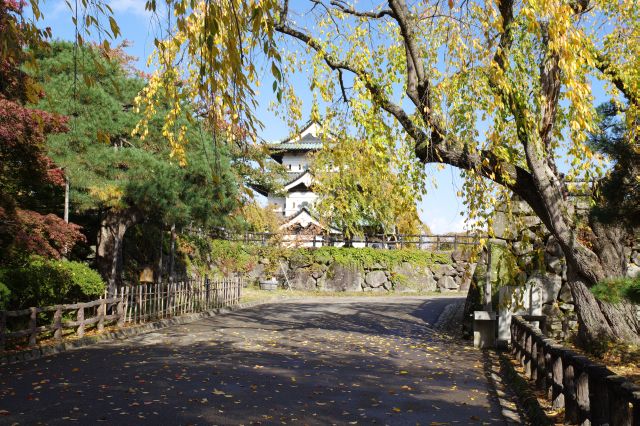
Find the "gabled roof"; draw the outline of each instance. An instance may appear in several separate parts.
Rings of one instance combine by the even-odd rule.
[[[320,150],[323,145],[323,141],[312,133],[318,124],[311,121],[305,125],[300,133],[292,137],[286,139],[280,142],[268,145],[271,157],[276,161],[281,163],[283,155],[288,152],[304,153],[307,152]]]
[[[308,169],[306,170],[285,184],[283,189],[288,190],[300,184],[304,184],[306,187],[310,187],[311,181],[312,176]]]
[[[319,219],[314,216],[306,207],[302,207],[296,214],[287,218],[287,222],[283,223],[280,227],[280,229],[285,229],[293,225],[300,223],[305,219],[309,222],[321,228],[326,229],[332,233],[339,233],[340,231],[332,227],[325,227],[320,224]]]
[[[321,139],[311,134],[307,134],[295,142],[285,142],[272,145],[269,147],[270,151],[308,151],[317,150],[321,149],[323,143]]]

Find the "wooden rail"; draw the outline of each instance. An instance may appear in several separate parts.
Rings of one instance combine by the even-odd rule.
[[[22,340],[27,347],[32,348],[37,346],[42,339],[50,339],[58,343],[67,335],[83,337],[88,327],[94,327],[100,333],[108,324],[120,327],[131,324],[235,305],[240,302],[242,278],[214,280],[205,277],[201,279],[186,279],[170,283],[162,283],[120,287],[115,295],[88,302],[42,307],[32,307],[20,310],[8,311],[0,311],[0,352]]]
[[[295,245],[308,247],[341,246],[348,244],[358,248],[365,247],[383,249],[395,249],[410,248],[437,251],[455,251],[462,247],[478,245],[480,237],[467,235],[420,235],[400,234],[392,235],[380,234],[357,236],[347,239],[343,234],[323,234],[317,235],[274,233],[248,233],[237,235],[212,236],[218,238],[256,244],[265,246],[276,243],[282,245]]]
[[[520,361],[528,378],[535,382],[536,387],[545,392],[554,409],[565,409],[565,424],[592,425],[640,426],[640,387],[615,374],[604,366],[596,363],[566,348],[547,337],[537,328],[520,316],[513,316],[511,324],[511,346],[513,355]]]

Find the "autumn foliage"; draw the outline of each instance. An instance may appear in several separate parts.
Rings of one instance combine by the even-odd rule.
[[[34,253],[57,258],[69,251],[76,242],[84,238],[76,225],[66,223],[59,217],[49,212],[38,212],[26,207],[35,204],[33,200],[51,191],[56,186],[64,185],[64,174],[46,154],[45,142],[48,134],[66,131],[66,118],[26,107],[26,103],[36,100],[43,95],[42,90],[22,69],[29,57],[25,49],[41,42],[43,34],[22,22],[19,18],[24,2],[0,0],[0,33],[5,46],[0,57],[0,250],[2,264],[14,259],[16,253]]]

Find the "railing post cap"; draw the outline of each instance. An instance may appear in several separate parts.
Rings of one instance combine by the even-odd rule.
[[[608,382],[607,383],[615,385],[624,383],[626,380],[627,379],[623,377],[616,374],[612,374],[608,376],[604,379]]]
[[[640,386],[634,383],[627,380],[623,383],[622,383],[621,387],[632,395],[635,395],[636,393],[640,394]]]

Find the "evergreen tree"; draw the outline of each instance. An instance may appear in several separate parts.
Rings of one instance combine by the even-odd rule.
[[[120,49],[105,51],[100,47],[75,48],[72,43],[56,42],[49,49],[38,52],[38,78],[48,94],[38,105],[42,109],[69,117],[68,133],[48,137],[48,152],[63,169],[70,178],[72,214],[98,223],[96,235],[89,238],[97,244],[96,265],[113,291],[122,275],[122,241],[128,228],[142,222],[178,227],[190,224],[201,226],[223,226],[229,223],[229,215],[238,205],[238,178],[231,172],[229,157],[197,122],[178,120],[175,124],[184,128],[188,142],[185,152],[185,165],[172,158],[159,120],[151,123],[148,133],[144,138],[130,136],[139,118],[132,106],[135,97],[144,86],[144,80],[131,71],[130,60]]]

